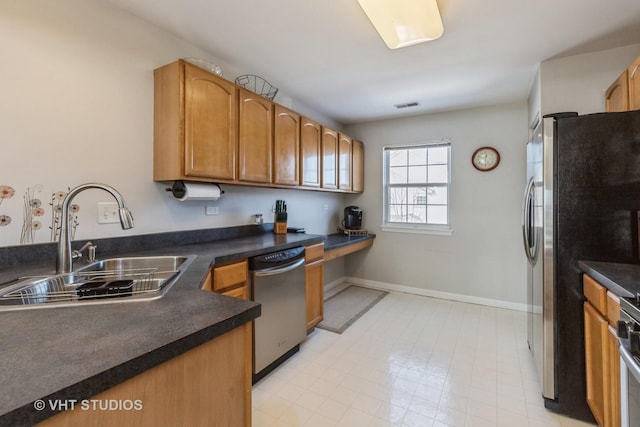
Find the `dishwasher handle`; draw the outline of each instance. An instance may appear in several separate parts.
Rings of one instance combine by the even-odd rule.
[[[302,258],[297,261],[291,264],[287,265],[283,267],[279,267],[261,270],[256,270],[253,272],[256,277],[260,277],[271,276],[286,273],[291,271],[305,264],[305,260],[306,259]]]

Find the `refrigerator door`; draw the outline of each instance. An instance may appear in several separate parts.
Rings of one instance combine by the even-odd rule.
[[[541,133],[541,165],[540,198],[542,202],[539,208],[541,222],[538,229],[541,234],[541,265],[535,275],[535,280],[538,284],[534,299],[541,309],[541,322],[537,322],[540,329],[538,338],[542,344],[542,379],[541,383],[543,397],[554,402],[557,397],[556,332],[555,306],[556,302],[555,269],[555,242],[556,184],[555,180],[556,166],[556,126],[554,118],[547,117],[543,119]]]
[[[545,326],[545,318],[544,291],[545,287],[544,274],[544,261],[542,256],[545,219],[544,215],[545,201],[544,164],[545,147],[543,141],[543,126],[540,122],[533,131],[531,140],[527,145],[527,185],[523,205],[523,238],[526,256],[528,260],[527,283],[528,315],[527,321],[528,331],[528,344],[533,357],[542,390],[544,396],[551,399],[555,397],[553,378],[554,378],[553,349],[553,329],[549,336]]]

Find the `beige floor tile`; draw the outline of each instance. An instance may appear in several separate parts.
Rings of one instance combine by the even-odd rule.
[[[360,427],[409,426],[432,427],[593,427],[592,425],[561,417],[544,408],[537,377],[526,342],[526,313],[392,292],[341,335],[317,329],[302,343],[300,352],[253,387],[253,427]]]

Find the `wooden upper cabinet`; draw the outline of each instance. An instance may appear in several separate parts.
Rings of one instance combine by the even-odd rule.
[[[321,187],[325,189],[338,189],[338,133],[330,128],[322,127],[322,176]]]
[[[338,168],[339,172],[338,177],[338,189],[345,191],[352,191],[352,140],[349,136],[339,133],[339,143]]]
[[[299,161],[300,139],[300,115],[275,103],[274,118],[273,184],[297,186],[299,183]]]
[[[606,107],[606,112],[616,112],[638,110],[640,109],[640,57],[638,57],[632,63],[611,85],[607,90],[605,95]]]
[[[636,110],[640,109],[640,57],[638,57],[631,65],[628,70],[628,79],[629,101],[629,110]]]
[[[153,179],[158,182],[179,180],[229,183],[238,185],[283,188],[291,187],[346,192],[363,192],[364,156],[362,143],[310,119],[301,116],[297,113],[183,60],[178,60],[154,70],[154,124]]]
[[[321,155],[322,129],[320,124],[303,116],[301,119],[300,144],[300,186],[319,188],[321,184]]]
[[[352,191],[362,193],[364,190],[364,145],[361,141],[353,140],[352,155]]]
[[[273,103],[258,95],[241,88],[239,100],[239,131],[238,156],[239,168],[238,181],[271,184],[272,171],[273,111]]]
[[[179,60],[154,71],[154,179],[158,181],[167,180],[203,178],[207,180],[235,180],[235,159],[237,140],[237,89],[234,84],[183,61]]]
[[[629,111],[628,72],[625,70],[607,90],[605,99],[606,103],[606,112],[614,112]]]

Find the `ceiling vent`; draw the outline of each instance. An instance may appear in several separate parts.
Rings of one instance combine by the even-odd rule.
[[[413,102],[404,103],[400,104],[396,104],[394,105],[397,109],[401,109],[419,106],[419,102],[415,101]]]

